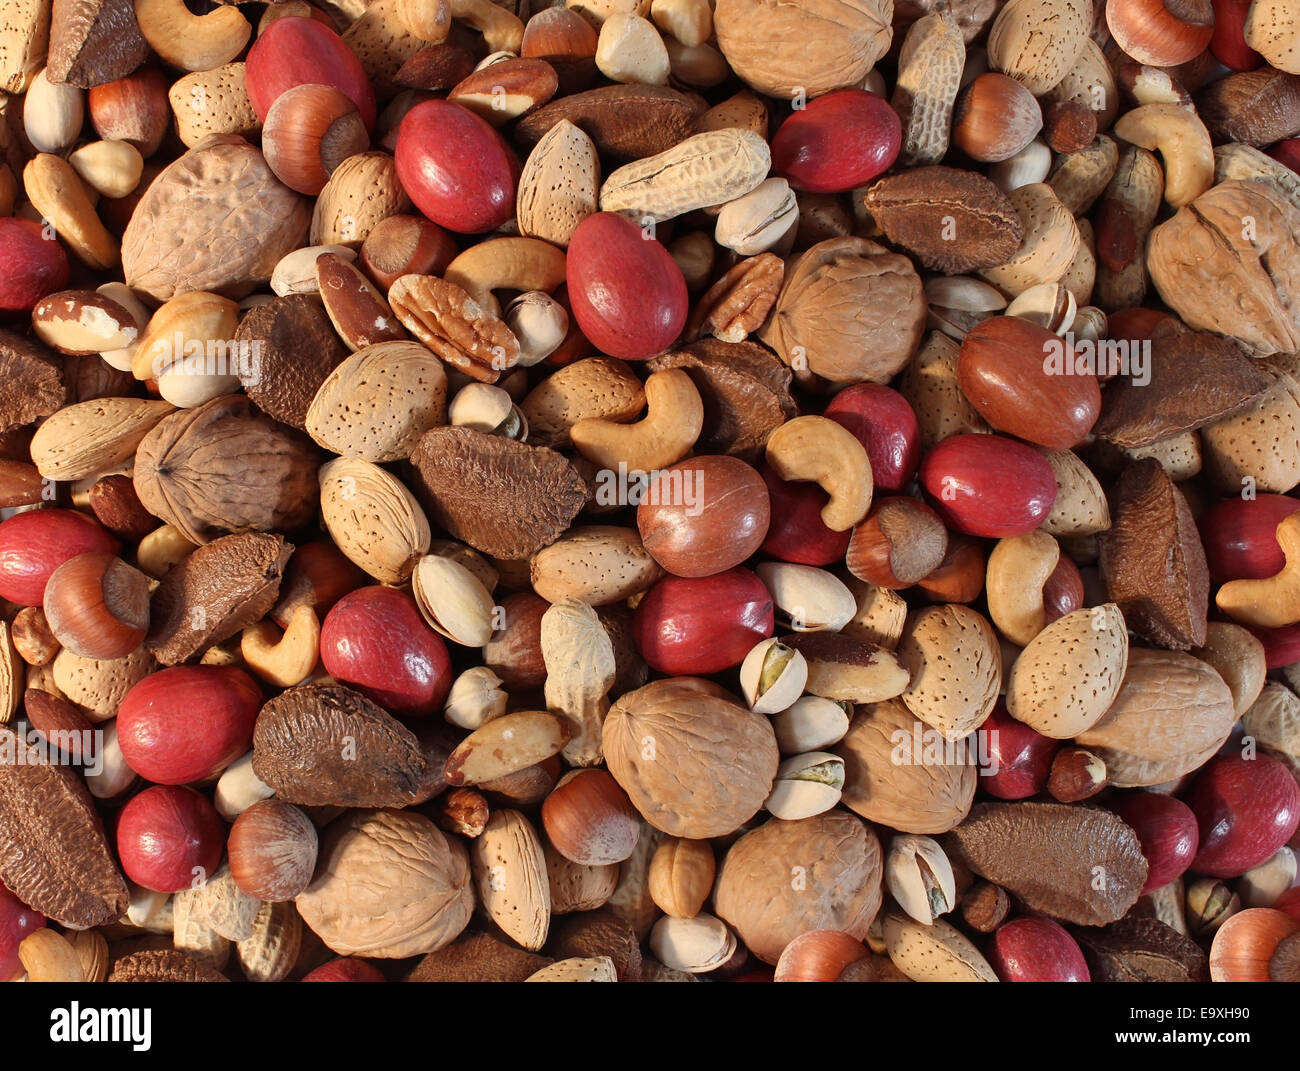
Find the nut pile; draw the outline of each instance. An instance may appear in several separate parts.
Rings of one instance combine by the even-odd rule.
[[[0,20],[0,980],[1300,980],[1300,214],[1300,9],[1290,0],[605,0],[281,0],[8,0]]]

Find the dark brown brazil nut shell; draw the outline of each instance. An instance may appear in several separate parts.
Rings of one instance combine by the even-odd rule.
[[[59,359],[55,353],[39,343],[8,331],[0,330],[0,432],[7,432],[52,414],[69,402]]]
[[[149,47],[139,28],[132,0],[54,0],[46,75],[50,83],[62,83],[88,88],[124,77],[139,68],[149,56]]]
[[[276,603],[284,570],[294,548],[278,534],[242,533],[221,538],[194,551],[167,573],[151,597],[151,625],[145,646],[164,665],[174,665],[187,660],[264,618]]]
[[[568,528],[586,501],[586,484],[566,457],[548,448],[531,446],[464,427],[445,426],[431,429],[421,436],[410,459],[415,472],[412,487],[430,516],[450,534],[482,552],[503,559],[524,559],[555,540]]]
[[[1048,803],[1015,802],[977,804],[964,822],[944,837],[948,851],[978,875],[1005,888],[1031,910],[1079,925],[1105,925],[1121,918],[1137,901],[1149,870],[1136,833],[1111,811],[1084,806]]]
[[[1077,929],[1072,932],[1082,949],[1094,982],[1206,982],[1210,981],[1207,955],[1196,943],[1159,920],[1142,918],[1124,918],[1103,929],[1090,927]]]
[[[87,928],[116,921],[127,909],[129,898],[124,879],[112,856],[102,823],[80,773],[68,765],[49,765],[37,750],[18,756],[25,743],[9,729],[0,729],[0,745],[12,755],[0,765],[0,879],[23,903],[65,926]]]
[[[374,703],[354,691],[338,685],[302,685],[282,692],[263,706],[255,726],[253,742],[253,769],[258,778],[275,789],[280,800],[306,806],[373,807],[402,807],[412,802],[424,782],[427,760],[415,734]]]

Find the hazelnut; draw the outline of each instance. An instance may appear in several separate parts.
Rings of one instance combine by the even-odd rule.
[[[1112,37],[1121,50],[1139,63],[1157,67],[1171,67],[1185,63],[1199,56],[1208,46],[1214,31],[1214,12],[1211,0],[1107,0],[1105,11],[1106,22]]]
[[[319,194],[334,171],[343,160],[369,149],[370,138],[360,112],[348,96],[331,85],[297,85],[280,95],[267,114],[262,136],[262,148],[268,166],[283,183],[298,192],[314,196]]]
[[[542,823],[552,844],[561,855],[573,862],[589,866],[598,866],[621,862],[632,855],[640,835],[641,819],[623,790],[605,769],[573,770],[559,781],[542,804]]]
[[[279,902],[291,900],[311,882],[318,851],[318,838],[316,828],[304,812],[293,805],[274,798],[254,803],[237,817],[230,832],[227,847],[232,878],[241,891],[262,901]]]
[[[956,146],[975,160],[986,163],[996,163],[1011,158],[1028,146],[1042,129],[1043,119],[1039,103],[1023,85],[1006,75],[989,72],[978,76],[960,95],[954,108],[952,138]]]
[[[1094,796],[1106,786],[1108,777],[1104,761],[1098,756],[1082,748],[1066,747],[1057,752],[1053,759],[1047,787],[1049,794],[1058,801],[1065,803],[1074,803]]]
[[[854,528],[846,558],[847,567],[854,576],[875,586],[894,590],[909,587],[928,576],[943,562],[948,542],[947,528],[937,514],[922,502],[907,497],[891,497],[878,500],[867,518]]]
[[[142,573],[109,552],[92,551],[78,555],[58,567],[50,576],[45,592],[43,609],[50,631],[64,648],[81,657],[107,660],[126,657],[143,642],[149,623],[149,579]]]

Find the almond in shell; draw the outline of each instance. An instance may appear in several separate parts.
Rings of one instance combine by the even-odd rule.
[[[81,402],[61,409],[43,422],[32,438],[31,457],[41,475],[47,479],[69,481],[100,475],[132,457],[139,444],[160,420],[175,409],[169,402],[130,398],[102,398]]]
[[[910,683],[902,693],[902,700],[916,716],[952,741],[963,738],[987,718],[997,700],[1002,674],[1000,646],[995,630],[982,615],[966,606],[955,604],[925,608],[913,615],[898,647],[898,657],[910,676]]]
[[[665,573],[645,549],[636,529],[602,525],[577,527],[569,530],[554,543],[536,553],[530,561],[530,575],[534,590],[552,604],[564,598],[579,599],[591,606],[602,606],[619,602],[646,590]]]
[[[1107,712],[1118,693],[1128,660],[1128,635],[1122,613],[1113,603],[1076,611],[1059,618],[1033,638],[1012,664],[1007,681],[1006,701],[1009,714],[1052,739],[1071,739],[1093,726]]]
[[[348,558],[381,583],[397,584],[407,580],[419,559],[428,551],[431,539],[429,524],[419,504],[400,480],[372,463],[356,458],[343,458],[326,464],[320,471],[322,520],[334,541]]]
[[[536,832],[526,817],[518,811],[503,810],[493,813],[483,833],[470,844],[470,862],[479,901],[490,918],[513,940],[530,951],[540,950],[546,944],[551,914],[550,891],[542,845]]]

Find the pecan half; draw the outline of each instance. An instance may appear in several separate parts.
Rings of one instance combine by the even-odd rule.
[[[688,329],[688,335],[694,338],[711,335],[722,341],[734,343],[743,341],[766,321],[775,303],[784,280],[784,262],[773,253],[763,253],[738,262],[709,289],[698,304]]]
[[[396,316],[413,335],[446,363],[481,382],[495,383],[503,372],[513,367],[519,360],[520,348],[516,336],[504,322],[455,284],[428,275],[406,275],[395,281],[389,291],[389,301]]]

